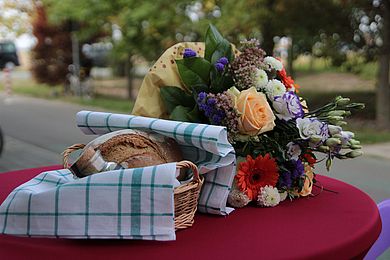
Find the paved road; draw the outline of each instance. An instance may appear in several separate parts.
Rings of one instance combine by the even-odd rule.
[[[5,144],[4,151],[0,160],[0,172],[12,170],[51,164],[57,164],[61,162],[60,153],[67,147],[75,143],[85,143],[91,140],[93,136],[86,136],[75,126],[75,114],[82,109],[92,109],[77,105],[31,98],[15,96],[7,99],[0,93],[0,124],[5,136]]]
[[[75,125],[75,114],[82,109],[92,109],[77,105],[71,104],[17,96],[9,100],[4,100],[4,96],[0,96],[0,124],[6,136],[6,144],[4,153],[0,160],[0,172],[44,165],[57,164],[61,162],[60,154],[66,147],[75,143],[86,143],[91,140],[94,136],[85,136]],[[360,188],[365,191],[377,202],[390,197],[390,160],[377,157],[364,156],[354,160],[335,161],[331,172],[327,173],[324,167],[317,166],[316,172],[343,180]]]
[[[341,180],[357,187],[364,191],[369,195],[377,202],[390,198],[390,161],[384,158],[374,157],[367,155],[361,157],[353,160],[335,160],[330,172],[328,173],[323,165],[318,165],[316,168],[316,172],[320,174]]]

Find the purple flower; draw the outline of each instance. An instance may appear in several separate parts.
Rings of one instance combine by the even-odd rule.
[[[217,114],[215,114],[212,118],[212,123],[218,125],[221,123],[222,119],[222,117]]]
[[[327,138],[329,138],[330,137],[328,124],[324,122],[320,121],[324,124],[323,125],[321,128],[321,132],[320,134],[324,142]]]
[[[207,104],[210,106],[214,106],[216,104],[216,100],[214,98],[210,98],[207,100]]]
[[[198,102],[200,102],[204,100],[207,96],[208,95],[204,92],[200,92],[198,95]]]
[[[238,132],[238,124],[239,116],[234,108],[234,103],[232,98],[230,94],[226,91],[224,92],[215,94],[211,93],[200,92],[197,97],[197,103],[199,111],[203,113],[208,120],[210,124],[218,125],[222,126],[226,126],[228,133],[228,140],[232,142],[234,141],[234,138]]]
[[[316,146],[327,139],[329,136],[329,129],[327,124],[321,121],[316,118],[298,118],[296,121],[296,125],[299,131],[300,137],[305,140],[310,140],[311,143]]]
[[[301,177],[304,173],[304,166],[301,160],[299,159],[297,160],[293,160],[289,161],[292,163],[291,175],[293,179],[295,179]]]
[[[189,48],[186,48],[184,51],[183,58],[185,58],[196,57],[197,55],[195,51]]]
[[[207,105],[203,103],[199,103],[199,108],[200,110],[205,111],[207,107]]]
[[[291,188],[292,184],[291,175],[290,177],[290,172],[283,172],[280,176],[278,185],[276,185],[280,188]]]
[[[341,131],[341,140],[343,145],[346,145],[353,137],[354,139],[354,133],[349,131]]]
[[[226,115],[226,113],[222,110],[218,110],[217,113],[220,117],[225,117]]]
[[[297,159],[299,160],[291,160],[289,161],[284,165],[287,170],[287,171],[282,172],[279,179],[278,186],[280,188],[292,188],[293,184],[300,178],[304,175],[304,166],[301,160]]]
[[[224,69],[225,65],[219,62],[216,62],[218,63],[214,63],[216,64],[214,65],[217,70],[217,71],[222,72]]]
[[[340,141],[341,139],[341,144],[339,145],[331,146],[329,147],[331,152],[333,155],[338,154],[339,154],[341,150],[343,145],[347,145],[350,140],[354,137],[354,133],[353,133],[349,131],[341,131],[340,134],[341,136]]]
[[[223,65],[227,65],[229,62],[227,58],[226,57],[222,57],[216,62],[218,63],[222,63]]]
[[[342,148],[342,145],[336,145],[338,146],[330,147],[329,146],[332,155],[334,155],[339,154]]]
[[[209,118],[212,116],[212,110],[208,107],[206,107],[206,109],[204,111],[205,116]]]
[[[292,119],[302,118],[304,114],[304,112],[301,104],[298,97],[294,92],[290,91],[285,93],[281,96],[275,96],[273,102],[273,107],[276,112],[276,116],[280,119],[286,121],[288,121]]]

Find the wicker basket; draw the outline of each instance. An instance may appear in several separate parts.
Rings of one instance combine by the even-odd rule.
[[[184,229],[192,226],[194,222],[194,216],[197,209],[197,204],[200,191],[201,187],[203,183],[203,179],[199,174],[197,166],[193,163],[189,161],[182,161],[177,163],[177,169],[188,168],[192,170],[194,175],[193,180],[188,183],[179,186],[174,189],[175,223],[175,230]],[[69,155],[76,150],[82,149],[86,146],[83,144],[76,144],[69,147],[62,153],[63,157],[63,162],[64,168],[69,168]]]

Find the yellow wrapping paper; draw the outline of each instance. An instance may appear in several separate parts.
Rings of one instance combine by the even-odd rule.
[[[180,78],[175,61],[177,59],[182,59],[185,48],[190,48],[197,52],[197,56],[204,57],[204,52],[205,46],[203,42],[183,42],[174,45],[165,51],[162,55],[150,69],[144,79],[138,94],[132,113],[134,115],[157,118],[165,118],[168,116],[164,105],[160,95],[160,88],[166,86],[174,86],[186,89]]]
[[[174,45],[165,51],[162,55],[150,69],[146,75],[140,88],[132,113],[134,115],[157,118],[167,118],[168,116],[165,106],[160,96],[160,88],[166,86],[175,86],[186,90],[187,88],[182,82],[179,75],[175,61],[177,59],[182,59],[185,48],[189,48],[197,52],[197,56],[204,57],[205,46],[204,42],[183,42]],[[236,56],[239,52],[236,49],[234,45],[232,45],[232,49]]]

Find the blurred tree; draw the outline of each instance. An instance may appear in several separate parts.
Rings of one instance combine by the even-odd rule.
[[[148,60],[155,60],[164,50],[182,39],[194,40],[187,31],[190,20],[186,13],[186,5],[192,3],[188,1],[177,0],[168,2],[164,0],[144,1],[131,0],[103,1],[86,0],[82,1],[76,0],[63,1],[49,0],[43,1],[48,7],[51,20],[58,23],[69,19],[82,22],[83,26],[79,33],[80,37],[85,37],[97,31],[104,31],[111,34],[115,25],[118,36],[113,39],[115,51],[119,53],[119,57],[125,61],[126,65],[125,71],[128,78],[128,88],[129,98],[132,98],[133,66],[133,57],[136,55],[141,55]]]
[[[334,66],[339,65],[346,59],[346,50],[359,50],[369,57],[374,58],[380,40],[385,47],[385,39],[380,38],[383,21],[382,13],[378,15],[370,9],[374,5],[383,6],[387,0],[319,0],[315,1],[299,0],[290,1],[274,0],[212,0],[194,1],[176,0],[167,2],[163,0],[146,1],[126,0],[107,1],[85,0],[81,1],[75,0],[62,1],[50,0],[43,0],[49,9],[51,20],[59,22],[69,19],[82,22],[84,26],[79,33],[80,38],[102,30],[108,35],[113,35],[114,48],[118,59],[125,62],[127,67],[125,71],[128,76],[129,95],[131,97],[133,57],[141,55],[148,60],[154,60],[161,54],[164,49],[179,41],[194,41],[202,39],[207,23],[214,23],[229,40],[236,43],[245,37],[254,37],[262,39],[262,47],[271,55],[275,37],[282,36],[289,36],[293,43],[290,52],[290,72],[292,68],[292,59],[301,53],[312,53],[316,49],[316,55],[330,57]],[[382,82],[386,78],[382,72]]]
[[[300,54],[307,53],[312,53],[314,44],[324,39],[322,44],[325,48],[321,55],[331,57],[334,64],[340,64],[346,56],[341,51],[340,46],[345,45],[353,40],[353,34],[350,23],[350,15],[352,8],[350,1],[336,0],[332,1],[326,0],[309,1],[305,0],[284,1],[282,0],[226,0],[214,1],[204,1],[204,6],[213,6],[208,10],[204,10],[204,18],[198,27],[203,30],[204,24],[211,21],[217,25],[228,39],[237,42],[245,37],[253,37],[261,39],[262,48],[270,55],[272,55],[275,37],[286,36],[292,38],[292,47],[290,51],[290,71],[292,66],[292,60]]]
[[[364,62],[377,60],[378,64],[378,72],[376,96],[376,120],[377,126],[390,129],[390,87],[389,83],[390,79],[389,75],[390,63],[390,0],[374,0],[370,1],[360,0],[354,0],[355,7],[352,13],[352,26],[354,34],[354,40],[353,44],[358,53],[364,57]]]
[[[51,85],[64,84],[66,80],[66,76],[68,72],[68,65],[72,63],[71,46],[71,40],[69,31],[66,24],[55,26],[49,24],[47,18],[45,9],[42,5],[38,4],[35,7],[36,12],[32,23],[33,27],[33,33],[37,40],[37,43],[32,50],[32,72],[35,78],[39,82]]]
[[[353,33],[354,33],[353,40],[353,49],[358,52],[364,57],[366,61],[372,61],[377,59],[379,52],[380,47],[383,43],[382,39],[383,27],[383,18],[384,10],[381,6],[381,1],[377,0],[370,1],[362,0],[353,0],[354,6],[352,13],[351,22]]]
[[[355,0],[358,8],[355,9],[353,23],[355,44],[359,47],[361,52],[367,61],[377,60],[378,64],[378,72],[376,96],[376,120],[377,126],[390,129],[390,78],[389,74],[390,64],[390,0],[375,0],[369,1],[359,0]]]
[[[267,0],[208,0],[204,2],[197,15],[198,19],[194,21],[194,29],[203,39],[203,35],[209,23],[213,23],[229,41],[237,44],[242,40],[249,38],[257,38],[261,40],[262,46],[268,53],[272,53],[273,45],[273,37],[279,33],[278,28],[273,28],[273,8],[275,4],[275,1]],[[267,37],[271,34],[272,31],[271,37]]]
[[[282,28],[282,34],[292,38],[292,49],[289,62],[290,73],[292,74],[292,61],[298,54],[311,53],[315,44],[323,39],[323,45],[325,45],[327,50],[323,55],[330,57],[333,64],[338,66],[345,61],[345,54],[342,53],[342,46],[352,41],[353,35],[350,24],[351,5],[346,1],[338,1],[320,0],[314,1],[297,0],[293,1],[279,1],[276,7],[275,20],[275,27]]]
[[[377,107],[376,116],[377,124],[383,127],[390,128],[390,87],[389,83],[390,77],[389,78],[390,60],[390,0],[382,0],[379,6],[381,8],[383,20],[383,26],[381,31],[382,39],[382,45],[380,49],[379,64],[378,82],[377,93]]]
[[[33,6],[31,0],[21,0],[17,1],[13,0],[2,0],[0,3],[0,8],[1,12],[0,19],[0,38],[13,39],[22,34],[30,32],[32,28],[29,22],[31,16],[33,11]]]

